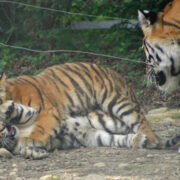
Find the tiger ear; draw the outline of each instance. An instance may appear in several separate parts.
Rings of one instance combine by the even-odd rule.
[[[157,13],[145,10],[141,11],[143,10],[138,10],[138,19],[142,29],[143,33],[146,34],[151,32],[153,24],[157,21]]]
[[[6,78],[6,77],[5,73],[1,73],[0,76],[0,87],[4,86]]]

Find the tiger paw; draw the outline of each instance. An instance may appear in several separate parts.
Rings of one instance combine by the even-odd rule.
[[[9,119],[14,110],[14,101],[8,100],[10,101],[7,101],[4,103],[0,105],[0,120],[3,121],[8,122]]]
[[[21,147],[20,154],[23,155],[25,158],[30,159],[41,159],[47,157],[48,155],[47,151],[43,148],[41,147],[31,146],[27,146],[22,148]]]
[[[133,140],[132,147],[135,148],[145,148],[147,145],[148,144],[147,137],[145,134],[136,134]]]

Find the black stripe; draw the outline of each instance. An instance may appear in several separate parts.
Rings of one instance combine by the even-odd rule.
[[[86,65],[82,63],[79,63],[76,65],[81,66],[85,71],[86,69],[86,71],[89,75],[89,70],[86,66]]]
[[[8,80],[7,78],[6,83],[12,86],[16,85],[15,84],[15,82],[11,82],[10,80],[12,79]]]
[[[74,105],[74,104],[73,100],[69,94],[65,91],[65,94],[68,99],[70,102],[73,107]]]
[[[136,133],[138,133],[134,131],[134,128],[138,125],[140,125],[140,123],[136,118],[136,122],[131,124],[130,130],[131,128],[135,134]],[[139,128],[138,127],[138,129],[139,129]]]
[[[78,97],[79,100],[82,107],[84,107],[84,103],[81,97],[82,97],[78,91],[77,93],[77,89],[75,92],[77,97]]]
[[[57,136],[59,135],[56,129],[53,129],[53,130],[55,137],[59,137]]]
[[[172,26],[178,29],[180,29],[180,26],[177,25],[167,21],[163,21],[163,25]]]
[[[124,115],[125,116],[128,115],[134,112],[135,111],[133,107],[132,109],[128,109],[130,110],[124,112],[120,115],[120,119],[122,119]]]
[[[151,49],[153,53],[155,52],[154,48],[146,41],[147,46]]]
[[[174,63],[175,65],[174,61],[175,61],[173,57],[170,58],[172,64],[171,65],[171,74],[172,76],[176,76],[180,74],[180,70],[177,72],[176,73],[175,67]]]
[[[107,97],[107,88],[105,88],[105,93],[104,91],[102,99],[101,103],[102,105]]]
[[[57,76],[53,69],[49,69],[49,71],[51,71],[52,76],[61,83],[64,87],[68,88],[68,86],[65,82],[61,80],[59,76]],[[61,70],[59,69],[58,69],[59,71]],[[56,69],[57,69],[57,68],[56,67]]]
[[[28,80],[23,78],[20,79],[22,80],[33,86],[36,90],[39,96],[41,101],[42,107],[44,110],[44,105],[45,107],[44,102],[44,101],[40,90],[35,84]]]
[[[18,123],[18,124],[22,125],[28,123],[32,118],[34,114],[34,111],[32,114],[26,121]]]
[[[108,106],[108,109],[110,116],[114,117],[112,116],[114,116],[112,110],[113,106],[116,104],[118,99],[119,99],[119,95],[118,95],[114,96],[114,97],[111,101]]]
[[[110,147],[112,147],[114,144],[114,135],[111,135],[110,143]]]
[[[66,69],[71,72],[72,72],[78,76],[79,76],[79,77],[83,82],[85,84],[85,88],[86,86],[91,94],[93,93],[92,87],[91,89],[91,86],[83,76],[82,74],[72,69],[71,67],[67,66],[66,65]]]
[[[120,110],[132,104],[128,103],[126,103],[122,105],[117,109],[116,114],[118,114]]]
[[[160,51],[162,51],[160,52],[164,54],[164,52],[162,48],[157,44],[154,46]]]
[[[95,65],[93,64],[91,64],[91,67],[94,72],[95,70],[95,72],[101,80],[104,85],[104,80],[101,75],[95,67]]]
[[[86,94],[85,93],[77,82],[67,73],[63,70],[61,70],[64,75],[67,76],[73,85],[81,94],[82,95]]]
[[[19,124],[24,124],[24,122],[20,122],[22,117],[22,115],[24,111],[24,110],[21,106],[20,114],[18,111],[19,114],[10,120],[12,122],[10,123]]]
[[[110,80],[108,75],[107,74],[107,69],[103,68],[100,66],[98,66],[101,71],[104,75],[107,80],[108,80],[110,87],[110,92],[114,91],[113,90],[113,85],[111,80]]]
[[[43,135],[45,134],[45,131],[43,127],[39,125],[36,126],[39,128],[39,132]]]
[[[90,119],[88,118],[89,123],[91,127],[95,129],[95,128],[92,124]]]
[[[59,85],[58,87],[57,84],[55,80],[48,75],[45,74],[45,77],[50,80],[48,81],[54,84],[53,85],[57,88],[56,89],[59,93],[60,91]]]
[[[148,61],[151,63],[153,59],[153,62],[155,62],[154,59],[154,57],[150,54],[149,53]],[[158,62],[157,64],[159,64]]]
[[[31,106],[31,98],[30,98],[27,105],[30,106]]]
[[[100,134],[97,138],[98,147],[99,146],[103,146],[102,140],[100,136]]]
[[[56,120],[60,126],[60,123],[61,125],[60,119],[61,118],[57,117],[53,112],[52,116],[53,114],[54,119],[56,119]]]
[[[156,58],[160,63],[162,61],[158,54],[156,54]]]

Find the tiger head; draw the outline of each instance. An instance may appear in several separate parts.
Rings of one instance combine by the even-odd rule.
[[[147,71],[147,75],[149,80],[157,86],[160,90],[165,91],[170,93],[176,89],[180,83],[180,0],[175,0],[166,5],[163,12],[156,13],[147,11],[146,10],[142,11],[138,10],[138,17],[144,36],[143,43],[143,47],[146,55]]]
[[[19,130],[16,126],[12,125],[8,125],[1,121],[0,122],[0,149],[1,147],[5,148],[11,152],[13,152],[13,151],[17,144],[19,134]]]

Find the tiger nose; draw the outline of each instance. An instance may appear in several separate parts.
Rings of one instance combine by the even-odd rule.
[[[164,72],[163,71],[159,71],[158,73],[157,71],[156,77],[156,81],[159,86],[160,86],[164,85],[166,81],[166,77]]]

